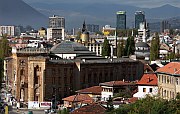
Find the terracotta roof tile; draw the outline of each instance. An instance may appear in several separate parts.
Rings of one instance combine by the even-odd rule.
[[[87,105],[75,110],[69,114],[105,114],[106,112],[106,108],[105,108],[99,104],[95,103]]]
[[[140,80],[140,81],[136,83],[139,85],[157,85],[157,78],[156,74],[144,74]]]
[[[92,103],[93,101],[93,100],[89,95],[83,94],[77,94],[79,95],[75,95],[67,97],[63,99],[64,101],[75,102],[79,102],[88,103]]]
[[[81,93],[92,94],[101,95],[102,89],[102,87],[100,86],[94,86],[92,87],[91,87],[83,89],[76,91],[76,92]]]
[[[168,73],[169,74],[180,75],[180,62],[171,62],[169,63],[163,67],[159,68],[156,72]]]
[[[111,86],[117,86],[130,85],[135,85],[135,83],[134,82],[124,81],[109,81],[111,82],[100,83],[100,85]]]

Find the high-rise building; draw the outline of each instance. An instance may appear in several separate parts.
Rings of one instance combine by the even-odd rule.
[[[140,23],[144,23],[145,21],[145,13],[142,11],[136,11],[135,14],[135,28],[138,29],[140,28]]]
[[[117,15],[116,26],[117,29],[126,29],[126,12],[124,11],[119,11],[115,14]]]
[[[56,39],[60,40],[64,40],[65,34],[64,29],[65,31],[65,18],[64,17],[60,17],[55,15],[52,16],[54,17],[49,17],[49,28],[47,28],[47,40]]]
[[[65,28],[65,18],[64,17],[60,17],[56,15],[51,16],[53,17],[49,17],[49,28],[62,28],[60,27]]]
[[[98,32],[99,30],[99,25],[89,24],[85,25],[87,26],[87,31],[92,32]]]
[[[0,26],[0,36],[1,36],[5,34],[8,36],[19,36],[20,34],[20,28],[16,26]]]
[[[146,43],[148,38],[150,37],[150,33],[148,23],[144,22],[139,24],[141,25],[140,26],[138,30],[138,36],[136,42],[145,42]]]
[[[163,30],[170,29],[170,25],[168,21],[164,20],[161,22],[161,28],[160,28],[162,33],[165,31]]]

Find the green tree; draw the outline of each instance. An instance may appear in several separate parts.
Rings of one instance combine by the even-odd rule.
[[[142,99],[139,100],[132,104],[127,104],[123,105],[117,109],[112,111],[111,110],[111,114],[177,114],[175,113],[179,112],[180,107],[179,106],[180,104],[179,103],[180,101],[178,100],[170,100],[170,101],[159,98],[158,98],[147,96],[146,98]]]
[[[108,56],[109,58],[111,51],[111,50],[109,42],[106,37],[104,40],[102,52],[102,55],[103,57]]]
[[[134,37],[133,36],[129,36],[131,37],[127,37],[129,38],[127,39],[124,51],[124,55],[126,56],[133,55],[135,51],[135,46]]]
[[[3,76],[3,62],[4,58],[9,56],[10,54],[10,48],[8,42],[6,34],[5,36],[4,34],[0,40],[0,85],[2,82],[1,83]]]
[[[63,110],[59,110],[58,113],[59,114],[69,114],[69,113],[68,109],[64,108]]]
[[[111,96],[109,96],[109,99],[107,101],[107,110],[108,108],[107,112],[109,112],[113,110],[114,109],[113,104],[113,100]]]
[[[150,60],[153,61],[159,58],[159,50],[160,46],[159,41],[159,37],[158,33],[155,33],[155,38],[154,36],[151,42],[150,53]]]
[[[172,52],[168,55],[167,59],[175,59],[176,57],[176,55]]]
[[[119,40],[118,42],[117,49],[117,57],[119,58],[123,56],[124,54],[124,44],[123,40]]]
[[[3,59],[6,57],[8,57],[10,54],[10,49],[6,35],[5,37],[4,35],[0,41],[0,58]]]

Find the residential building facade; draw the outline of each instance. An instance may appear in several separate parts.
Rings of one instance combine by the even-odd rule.
[[[156,71],[158,78],[158,84],[160,98],[161,97],[164,99],[175,99],[178,92],[179,94],[180,90],[180,66],[180,62],[171,62],[166,65],[160,68]]]
[[[60,40],[64,40],[65,34],[64,29],[65,31],[65,18],[64,17],[60,17],[55,15],[52,16],[54,17],[49,17],[49,27],[47,29],[47,40],[49,41],[51,39]]]
[[[157,82],[158,83],[156,74],[144,74],[141,79],[141,81],[140,79],[137,83],[138,87],[138,92],[133,95],[133,97],[141,98],[145,98],[147,96],[145,95],[153,96],[157,96],[158,94],[158,86]]]
[[[20,35],[20,28],[15,26],[0,26],[0,36],[4,35],[5,33],[7,36],[11,36],[11,37]]]

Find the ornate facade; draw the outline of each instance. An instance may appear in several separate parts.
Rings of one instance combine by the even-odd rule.
[[[32,101],[37,101],[41,102],[46,101],[50,101],[55,94],[57,100],[61,100],[63,98],[73,94],[77,90],[92,86],[99,85],[99,83],[111,81],[118,80],[132,81],[140,79],[143,73],[143,65],[141,62],[132,60],[127,58],[113,59],[94,58],[94,59],[83,58],[69,59],[61,59],[57,57],[53,57],[49,54],[48,50],[42,49],[38,49],[30,48],[29,50],[25,49],[13,50],[12,61],[12,68],[11,72],[13,77],[10,79],[13,83],[12,92],[13,96],[19,101],[25,102]]]

